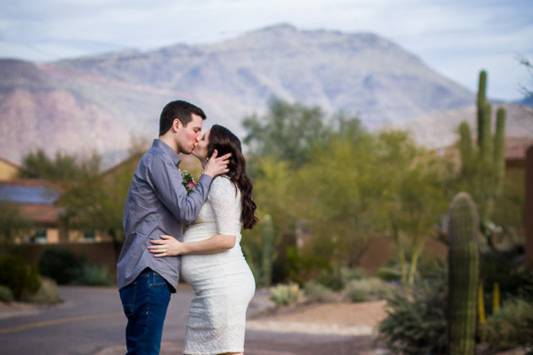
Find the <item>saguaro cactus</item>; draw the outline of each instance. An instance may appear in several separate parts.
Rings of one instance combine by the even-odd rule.
[[[478,284],[479,280],[479,250],[477,236],[479,224],[477,210],[475,204],[467,193],[460,193],[453,199],[449,213],[449,249],[448,253],[449,273],[449,288],[448,309],[449,353],[453,355],[457,354],[464,355],[474,354],[475,346],[475,338]]]
[[[497,110],[496,126],[493,136],[492,131],[492,108],[486,97],[487,75],[486,71],[481,71],[479,77],[479,83],[477,99],[477,145],[473,146],[470,134],[470,128],[466,122],[461,123],[459,130],[460,137],[459,144],[462,165],[461,176],[465,186],[479,206],[480,226],[483,233],[488,239],[491,235],[491,231],[487,228],[491,217],[495,198],[500,194],[502,190],[505,168],[505,109],[501,108]]]
[[[506,111],[502,108],[498,108],[496,115],[496,129],[494,139],[493,155],[494,169],[496,173],[496,183],[497,193],[501,193],[503,187],[503,183],[505,168],[505,131]]]
[[[485,121],[483,115],[484,111],[483,111],[486,100],[487,75],[487,73],[485,70],[482,70],[479,74],[478,87],[477,98],[476,102],[477,112],[477,137],[482,139],[483,135],[484,127],[484,123]]]
[[[526,156],[526,176],[525,181],[526,199],[524,209],[524,224],[526,235],[526,263],[530,270],[533,270],[533,145],[527,149]]]

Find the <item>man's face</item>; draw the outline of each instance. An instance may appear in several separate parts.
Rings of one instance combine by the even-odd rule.
[[[209,136],[209,132],[211,131],[207,131],[207,132],[203,134],[194,149],[192,153],[192,154],[200,160],[205,160],[207,157],[208,152]]]
[[[176,137],[176,141],[179,153],[190,154],[193,150],[198,142],[201,135],[203,120],[199,115],[192,114],[192,120],[188,124],[184,126],[178,121],[178,129]]]

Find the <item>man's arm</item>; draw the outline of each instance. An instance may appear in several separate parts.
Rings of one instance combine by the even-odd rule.
[[[200,209],[207,198],[211,182],[214,176],[226,173],[227,169],[228,160],[231,154],[227,154],[218,158],[216,149],[205,167],[196,187],[189,194],[182,183],[182,178],[176,167],[169,161],[164,160],[161,156],[154,156],[152,161],[148,170],[149,179],[158,198],[180,222],[191,223],[196,219]]]
[[[191,223],[195,220],[201,207],[207,198],[207,195],[213,177],[203,174],[200,178],[195,188],[189,194],[182,184],[182,178],[177,168],[170,162],[165,160],[161,157],[155,156],[148,171],[150,181],[157,197],[180,222]]]

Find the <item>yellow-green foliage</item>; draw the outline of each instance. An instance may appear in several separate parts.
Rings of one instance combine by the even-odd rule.
[[[270,290],[271,296],[271,300],[277,305],[290,305],[298,302],[303,299],[304,295],[298,284],[293,283],[289,284],[281,284],[271,288]]]
[[[41,277],[41,284],[39,290],[35,294],[25,297],[24,301],[33,303],[48,304],[54,304],[62,302],[62,299],[60,298],[59,291],[57,284],[54,280],[45,277]]]
[[[40,278],[36,267],[30,264],[23,259],[17,256],[0,255],[0,285],[6,286],[11,290],[15,299],[19,300],[26,296],[35,294],[38,290],[40,286]]]
[[[0,302],[10,302],[14,300],[14,297],[12,292],[10,288],[6,287],[7,286],[0,285]]]
[[[275,280],[291,279],[305,282],[317,274],[324,265],[336,271],[344,266],[355,267],[372,236],[392,235],[402,267],[402,280],[412,282],[417,272],[417,263],[428,237],[434,235],[441,215],[445,213],[452,170],[446,160],[432,152],[417,146],[405,132],[393,131],[376,134],[366,131],[357,119],[344,117],[328,120],[324,117],[317,121],[320,111],[300,106],[277,102],[262,119],[251,118],[246,121],[247,140],[252,150],[249,154],[250,171],[254,179],[254,191],[260,217],[269,214],[272,218],[278,255]],[[244,242],[259,238],[259,231],[251,231],[244,237]],[[296,253],[290,249],[296,239],[302,242]],[[246,247],[250,249],[260,244],[250,241]],[[315,270],[307,260],[314,260]],[[289,127],[295,131],[286,132]],[[297,125],[292,120],[302,123]]]
[[[306,301],[311,302],[333,302],[337,300],[337,294],[330,289],[319,283],[314,281],[309,281],[311,282],[306,283],[304,287],[305,297]]]
[[[488,318],[486,323],[481,327],[480,332],[483,342],[489,344],[492,349],[497,350],[520,347],[533,346],[533,304],[520,299],[511,299],[505,303],[499,312],[495,313]]]
[[[391,297],[395,289],[394,286],[391,285],[378,278],[366,278],[368,279],[354,280],[349,282],[344,292],[344,296],[347,301],[354,302],[361,302],[379,300],[383,300]]]

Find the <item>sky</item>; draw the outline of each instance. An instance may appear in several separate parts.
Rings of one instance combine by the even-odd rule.
[[[150,50],[179,43],[194,44],[209,43],[238,36],[246,32],[281,23],[289,23],[303,30],[326,29],[351,33],[372,32],[387,38],[415,54],[436,71],[474,91],[477,91],[477,77],[480,69],[486,69],[489,74],[488,96],[495,99],[512,100],[523,97],[523,85],[530,86],[532,79],[525,67],[519,64],[519,58],[533,59],[533,0],[372,0],[173,0],[19,0],[0,2],[0,57],[18,58],[38,62],[44,62],[127,49]]]

